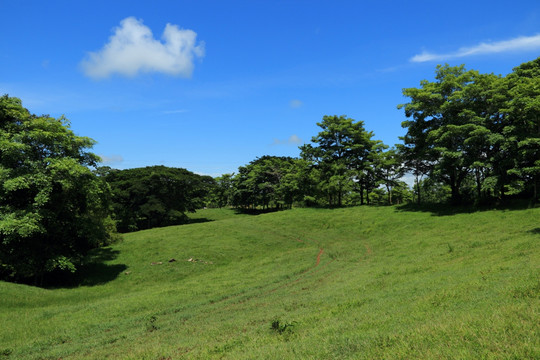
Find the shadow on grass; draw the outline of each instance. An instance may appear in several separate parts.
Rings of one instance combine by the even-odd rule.
[[[201,217],[203,218],[189,218],[184,224],[184,225],[189,224],[196,224],[201,223],[212,222],[216,220],[212,219]]]
[[[409,203],[395,207],[396,211],[405,212],[421,212],[430,213],[434,216],[449,216],[458,214],[471,213],[477,212],[478,210],[475,206],[454,206],[446,204],[415,204]]]
[[[73,274],[61,273],[54,273],[49,275],[45,288],[72,288],[82,286],[93,286],[105,284],[116,279],[121,273],[127,269],[126,264],[107,264],[104,262],[116,259],[119,253],[118,249],[117,251],[107,247],[92,250],[85,259],[83,264],[79,266],[77,272]]]
[[[281,211],[287,210],[289,209],[278,209],[274,208],[262,209],[247,209],[237,208],[234,210],[236,215],[237,214],[248,215],[253,215],[253,216]]]
[[[530,233],[540,235],[540,227],[536,228],[535,228],[528,231]]]
[[[466,205],[458,206],[447,204],[418,204],[410,203],[401,205],[396,207],[396,211],[411,212],[423,212],[430,213],[434,216],[450,216],[458,214],[468,214],[478,212],[494,210],[504,210],[502,211],[521,210],[532,207],[529,201],[514,200],[503,204],[491,205],[483,205],[479,206],[473,205]]]

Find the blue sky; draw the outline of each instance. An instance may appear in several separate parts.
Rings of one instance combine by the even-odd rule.
[[[395,106],[408,100],[401,95],[402,88],[417,87],[422,79],[432,80],[438,63],[465,64],[468,69],[505,74],[520,64],[540,56],[540,1],[331,1],[153,1],[0,1],[0,93],[21,98],[25,107],[35,114],[66,115],[78,135],[91,137],[99,143],[92,150],[103,158],[103,164],[119,169],[163,164],[213,176],[236,171],[238,167],[264,155],[299,156],[298,147],[320,131],[316,124],[325,115],[345,115],[365,122],[365,126],[388,145],[393,145],[404,132],[400,125],[405,117]]]

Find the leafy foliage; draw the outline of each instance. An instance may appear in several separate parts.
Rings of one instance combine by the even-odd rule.
[[[93,147],[94,141],[90,138],[76,136],[69,128],[69,121],[63,117],[57,119],[46,116],[33,115],[23,108],[20,100],[4,95],[0,100],[0,278],[24,281],[33,278],[35,283],[42,284],[44,275],[59,271],[75,272],[83,257],[90,249],[110,243],[114,237],[114,225],[109,216],[109,186],[94,174],[88,167],[95,166],[99,158],[85,149]]]
[[[540,176],[540,102],[540,59],[521,65],[506,77],[489,74],[481,74],[473,70],[467,71],[464,66],[452,67],[446,65],[437,67],[435,81],[422,80],[419,88],[408,88],[403,90],[403,94],[411,99],[409,103],[399,105],[409,119],[401,125],[408,130],[399,149],[409,170],[416,176],[417,192],[420,200],[419,180],[426,174],[435,181],[442,182],[450,187],[452,202],[458,204],[472,196],[478,203],[490,198],[503,199],[507,195],[531,193],[533,201],[538,198],[538,187]],[[474,189],[474,195],[466,196],[470,188]]]
[[[309,185],[308,172],[308,165],[304,160],[287,157],[264,156],[249,163],[248,165],[240,167],[238,173],[234,178],[232,184],[234,188],[231,204],[238,207],[246,208],[260,206],[267,209],[271,206],[278,208],[291,207],[294,201],[301,201],[306,190]]]
[[[184,169],[161,166],[148,167],[124,170],[100,169],[112,190],[112,202],[119,232],[125,232],[171,225],[180,224],[186,221],[185,212],[192,212],[204,206],[204,200],[209,190],[214,184],[214,180],[208,176],[201,176]]]
[[[279,319],[275,318],[277,319],[272,320],[270,328],[273,331],[281,335],[287,332],[292,332],[294,328],[297,323],[294,321],[290,323],[284,322]]]
[[[355,176],[365,187],[368,183],[368,162],[369,156],[378,142],[371,140],[373,133],[365,130],[363,121],[356,121],[343,115],[335,116],[324,116],[322,122],[316,124],[323,129],[311,141],[319,146],[308,144],[300,147],[302,158],[311,161],[319,171],[320,179],[319,183],[322,191],[327,197],[329,206],[337,205],[341,207],[343,195],[353,189],[353,180]]]

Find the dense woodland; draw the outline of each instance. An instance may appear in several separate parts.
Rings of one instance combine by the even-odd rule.
[[[204,199],[214,184],[214,180],[208,176],[201,176],[184,169],[161,166],[148,167],[124,170],[118,170],[100,167],[98,171],[110,186],[112,194],[112,210],[117,222],[117,227],[120,232],[126,232],[184,223],[187,219],[186,212],[192,212],[205,206]]]
[[[99,158],[88,151],[94,143],[90,138],[77,136],[70,130],[68,119],[34,115],[24,108],[20,100],[6,95],[0,99],[0,279],[42,283],[45,276],[61,272],[76,272],[90,249],[109,244],[118,239],[115,231],[126,232],[187,222],[186,213],[202,207],[235,207],[241,209],[283,209],[295,206],[340,206],[372,204],[399,204],[407,202],[448,202],[461,205],[496,204],[514,197],[528,198],[533,203],[538,200],[540,181],[540,58],[519,66],[506,76],[480,73],[463,67],[437,66],[434,81],[422,80],[418,88],[407,88],[402,91],[408,102],[399,105],[408,119],[401,124],[406,131],[401,143],[391,147],[376,139],[363,122],[343,116],[324,116],[318,124],[320,131],[309,144],[301,145],[299,158],[262,156],[239,168],[238,172],[214,178],[195,174],[187,170],[158,166],[125,170],[98,167]],[[404,176],[415,177],[412,189],[403,181]]]

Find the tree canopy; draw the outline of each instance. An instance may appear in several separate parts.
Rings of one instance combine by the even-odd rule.
[[[356,121],[345,116],[326,116],[317,125],[322,129],[311,141],[318,146],[308,144],[301,146],[301,157],[312,162],[320,170],[320,185],[323,191],[327,195],[329,204],[341,206],[344,193],[352,189],[352,180],[355,175],[362,181],[364,172],[367,168],[368,158],[376,142],[372,140],[373,133],[365,130],[363,121]]]
[[[180,224],[186,222],[186,212],[192,212],[204,206],[204,199],[214,184],[214,180],[210,177],[195,174],[185,169],[159,166],[123,170],[101,169],[101,173],[110,185],[112,190],[112,202],[118,230],[124,232],[146,229],[156,227]]]
[[[529,193],[533,200],[537,199],[540,173],[540,101],[540,59],[517,66],[507,77],[479,73],[473,70],[466,70],[464,66],[452,67],[446,65],[437,67],[435,81],[422,80],[419,88],[408,88],[403,90],[403,94],[410,98],[410,102],[399,105],[409,119],[401,125],[408,130],[399,148],[407,166],[418,178],[426,174],[433,179],[450,186],[452,203],[463,203],[464,192],[469,200],[474,198],[478,203],[493,198],[502,200],[508,195]]]
[[[85,254],[91,249],[109,243],[113,237],[114,226],[109,216],[109,188],[105,181],[97,177],[90,168],[95,166],[99,158],[87,150],[96,143],[90,138],[77,136],[70,130],[69,121],[63,117],[35,116],[23,107],[20,99],[6,96],[0,98],[0,278],[24,281],[33,278],[35,283],[42,283],[44,275],[57,271],[74,272]]]

